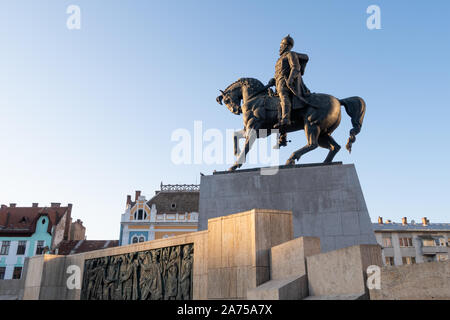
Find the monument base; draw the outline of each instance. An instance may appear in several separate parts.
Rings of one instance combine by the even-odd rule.
[[[356,170],[353,164],[343,165],[339,163],[326,164],[316,164],[279,167],[277,173],[266,168],[262,169],[253,169],[231,172],[217,172],[212,175],[201,177],[199,211],[199,230],[206,230],[209,219],[258,208],[293,211],[294,237],[307,236],[320,238],[322,253],[354,245],[367,244],[376,244],[376,241]]]

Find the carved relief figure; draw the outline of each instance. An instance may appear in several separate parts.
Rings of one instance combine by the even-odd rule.
[[[172,249],[167,267],[167,277],[165,291],[165,297],[164,295],[165,300],[175,300],[177,296],[178,288],[178,261],[179,251],[180,247],[175,247],[177,248]]]
[[[86,300],[133,300],[190,299],[192,287],[193,249],[192,243],[182,246],[168,247],[164,248],[131,253],[114,256],[91,259],[85,262],[81,299]],[[179,253],[183,249],[182,254]]]
[[[153,300],[160,300],[162,297],[162,271],[160,265],[157,261],[157,256],[158,252],[154,251],[153,253],[149,252],[146,256],[146,263],[141,266],[142,270],[141,275],[141,299],[144,300],[150,299]]]
[[[192,256],[190,250],[190,246],[184,246],[183,251],[183,256],[181,264],[180,279],[180,287],[178,300],[190,300],[191,282],[191,276],[192,272],[193,262]]]
[[[116,290],[118,278],[119,270],[117,266],[117,262],[118,258],[112,257],[109,260],[105,279],[104,280],[104,289],[103,300],[115,300],[116,296]]]

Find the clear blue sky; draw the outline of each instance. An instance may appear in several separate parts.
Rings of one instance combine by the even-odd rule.
[[[73,217],[82,219],[86,225],[88,239],[118,239],[119,221],[125,207],[126,195],[140,189],[149,198],[161,183],[199,183],[199,171],[209,174],[215,169],[224,170],[228,165],[174,165],[170,157],[172,148],[171,135],[177,127],[193,131],[194,120],[203,120],[203,128],[242,128],[242,120],[214,102],[218,92],[240,77],[255,77],[266,83],[272,76],[281,38],[290,32],[296,42],[294,50],[307,53],[310,57],[304,80],[312,91],[330,93],[339,98],[358,95],[367,101],[367,111],[363,128],[350,156],[344,148],[336,157],[336,161],[355,163],[372,220],[380,216],[399,221],[404,216],[417,220],[426,215],[432,222],[449,222],[449,180],[450,58],[450,1],[421,2],[372,0],[338,1],[80,1],[2,1],[0,5],[0,202],[29,206],[33,202],[47,205],[51,202],[74,203]],[[366,8],[373,3],[381,7],[381,30],[368,30]],[[68,30],[66,9],[71,3],[81,7],[81,30]],[[292,142],[281,154],[283,163],[291,152],[306,143],[304,132],[290,135]],[[333,137],[344,146],[351,121],[344,113],[342,122]],[[317,150],[302,158],[303,163],[324,161],[326,150]]]

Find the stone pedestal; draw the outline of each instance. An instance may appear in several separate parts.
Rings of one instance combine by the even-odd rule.
[[[207,299],[246,299],[248,290],[252,289],[270,280],[270,249],[293,238],[292,213],[274,210],[254,209],[246,212],[208,220],[208,282]]]
[[[293,211],[294,237],[309,236],[320,238],[322,253],[358,244],[376,244],[376,242],[367,208],[355,168],[353,164],[343,165],[339,163],[334,163],[329,165],[298,165],[294,167],[280,167],[278,173],[271,175],[258,169],[243,170],[229,173],[216,173],[212,175],[201,177],[199,211],[199,230],[206,230],[208,219],[258,208]]]

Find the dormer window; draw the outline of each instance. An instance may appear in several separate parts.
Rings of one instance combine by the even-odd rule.
[[[174,203],[171,204],[171,209],[174,210],[172,209],[176,209],[176,204]]]
[[[135,212],[134,216],[135,220],[145,220],[147,218],[147,214],[143,209],[139,209]]]

